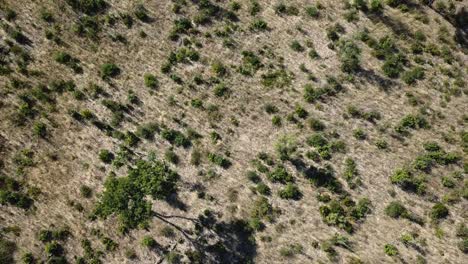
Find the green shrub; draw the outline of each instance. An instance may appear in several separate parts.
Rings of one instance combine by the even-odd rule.
[[[371,0],[369,4],[369,10],[372,12],[377,13],[381,13],[383,10],[383,5],[381,0]]]
[[[121,71],[119,67],[116,65],[112,63],[106,63],[102,65],[101,64],[100,73],[102,79],[106,79],[113,78],[119,75]]]
[[[223,97],[228,95],[230,93],[230,89],[223,83],[221,83],[215,86],[213,91],[215,96],[219,97]]]
[[[395,131],[402,134],[407,133],[408,129],[414,129],[429,128],[429,124],[427,120],[421,115],[415,115],[409,114],[405,116],[404,116],[399,123],[395,128]]]
[[[267,177],[270,181],[275,182],[282,183],[284,184],[289,182],[293,182],[293,176],[287,172],[286,168],[284,166],[278,165],[271,172],[267,174]]]
[[[105,0],[66,0],[67,3],[76,11],[82,12],[89,15],[93,15],[99,13],[103,11],[107,8],[107,4]]]
[[[155,89],[159,87],[159,83],[158,79],[155,75],[147,73],[147,74],[144,75],[144,82],[146,87],[150,88]]]
[[[290,45],[291,49],[297,52],[301,52],[305,51],[305,48],[296,40],[294,40]]]
[[[280,116],[276,115],[275,114],[272,118],[272,124],[277,127],[280,127],[282,124],[282,120]]]
[[[33,127],[33,130],[34,134],[42,138],[45,138],[47,135],[47,128],[45,124],[41,122],[36,122]]]
[[[352,73],[358,71],[360,68],[360,60],[361,50],[353,41],[349,40],[343,40],[338,43],[339,48],[340,48],[339,52],[341,64],[341,70],[347,73]]]
[[[398,218],[402,217],[405,218],[408,216],[408,212],[406,208],[399,202],[395,201],[392,201],[385,209],[385,214],[393,218]]]
[[[269,186],[264,183],[260,182],[256,187],[256,191],[261,194],[264,195],[269,195],[271,194],[271,190]]]
[[[16,19],[17,17],[17,13],[13,10],[9,8],[6,8],[5,13],[5,19],[9,21],[12,21]]]
[[[281,190],[280,190],[278,194],[279,194],[280,198],[284,199],[288,199],[299,200],[302,196],[302,194],[299,189],[296,185],[291,183],[287,183],[287,185]]]
[[[52,241],[52,242],[47,243],[45,247],[45,252],[46,252],[48,256],[58,256],[62,255],[64,250],[62,246],[57,242],[56,241]]]
[[[177,164],[179,163],[179,158],[175,152],[173,150],[169,149],[167,150],[166,150],[164,154],[165,160],[169,161],[170,163]]]
[[[135,17],[136,17],[140,20],[144,22],[148,22],[150,19],[149,14],[148,16],[148,11],[146,9],[143,5],[137,5],[137,6],[134,11]]]
[[[103,162],[107,164],[109,164],[113,161],[115,157],[113,153],[108,150],[104,149],[99,152],[99,159]]]
[[[432,208],[430,214],[431,218],[434,220],[445,218],[449,215],[449,211],[447,207],[444,204],[440,203],[436,203]]]
[[[314,18],[318,18],[320,14],[318,8],[315,6],[307,6],[306,8],[306,12],[308,16]]]
[[[359,140],[363,140],[367,138],[367,134],[361,129],[356,129],[354,130],[353,131],[353,135],[355,138]]]
[[[158,245],[155,239],[150,236],[146,235],[147,236],[144,236],[141,242],[142,245],[148,248],[154,248]]]
[[[415,83],[418,80],[420,80],[424,78],[424,69],[421,67],[415,67],[412,69],[407,71],[402,75],[402,79],[405,83],[410,85]]]
[[[92,196],[92,190],[89,186],[83,185],[80,188],[80,195],[85,198],[91,198]]]
[[[312,118],[308,120],[308,123],[310,128],[315,131],[323,131],[325,128],[326,127],[324,123],[318,119]]]
[[[32,264],[36,263],[36,259],[34,258],[33,254],[28,252],[29,253],[24,253],[21,258],[22,263],[27,264]],[[1,260],[2,261],[0,257],[0,264],[1,262],[2,264]]]
[[[384,249],[385,254],[389,256],[395,256],[399,254],[398,250],[394,245],[390,244],[385,244]]]
[[[268,30],[268,24],[264,20],[258,19],[254,19],[256,20],[252,21],[249,27],[250,30],[253,31],[264,31]]]
[[[225,169],[227,169],[231,166],[231,162],[227,159],[220,155],[213,153],[208,153],[208,160],[214,164],[215,164]]]
[[[14,255],[17,248],[16,244],[15,243],[5,239],[6,238],[0,237],[0,263],[6,263],[4,264],[11,263],[15,263],[14,259]]]

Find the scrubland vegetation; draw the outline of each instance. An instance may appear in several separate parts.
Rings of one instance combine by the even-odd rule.
[[[332,0],[328,1],[204,0],[123,1],[109,0],[6,1],[0,1],[0,234],[0,263],[409,263],[465,263],[468,251],[467,205],[468,193],[468,66],[468,6],[465,0]]]

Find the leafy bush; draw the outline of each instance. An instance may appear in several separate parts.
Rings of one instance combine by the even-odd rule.
[[[289,183],[281,190],[280,190],[278,194],[279,194],[280,198],[284,199],[288,199],[299,200],[302,196],[302,194],[299,189],[295,184]]]
[[[307,6],[306,8],[306,12],[308,16],[314,18],[318,18],[320,14],[318,8],[315,6]]]
[[[408,212],[406,208],[399,202],[395,201],[392,201],[385,209],[385,213],[389,216],[393,218],[401,218],[399,217],[405,218],[408,216]]]
[[[14,259],[14,255],[17,248],[16,244],[15,243],[5,239],[6,238],[0,237],[0,263],[15,263]]]
[[[271,172],[267,174],[268,179],[273,182],[277,182],[285,184],[285,183],[292,182],[294,181],[293,176],[287,172],[286,168],[284,166],[278,165]]]
[[[158,79],[155,75],[147,73],[147,74],[144,75],[144,82],[146,87],[150,88],[155,89],[159,87],[159,83]]]
[[[398,250],[394,245],[390,244],[385,244],[384,249],[385,254],[389,256],[395,256],[399,254]]]
[[[421,115],[415,115],[409,114],[404,117],[403,117],[399,123],[395,128],[396,132],[401,133],[407,133],[408,129],[414,129],[429,128],[429,122]]]
[[[256,20],[252,21],[249,27],[250,30],[253,31],[264,31],[268,30],[268,24],[264,20],[258,19],[254,19]]]
[[[315,131],[323,131],[325,128],[326,127],[324,123],[318,119],[312,118],[308,120],[308,123],[310,128]]]
[[[61,64],[65,65],[70,68],[76,73],[82,73],[83,71],[82,67],[79,65],[80,61],[69,54],[65,52],[57,52],[54,56],[55,61]]]
[[[276,14],[280,15],[284,15],[297,16],[299,13],[299,11],[297,7],[290,5],[289,6],[283,3],[280,3],[276,5],[272,8],[274,9]]]
[[[264,195],[269,195],[271,194],[271,190],[269,186],[264,183],[260,182],[256,187],[256,191],[261,194]]]
[[[179,147],[183,147],[185,148],[190,146],[191,144],[190,140],[183,134],[180,132],[176,130],[170,129],[163,129],[160,134],[162,138],[166,140],[172,144]]]
[[[101,12],[105,10],[107,6],[107,4],[105,0],[66,0],[67,3],[76,11],[82,12],[89,15],[93,15]]]
[[[178,164],[179,162],[179,158],[175,152],[171,149],[169,149],[165,151],[164,156],[167,161],[174,164]]]
[[[404,60],[402,56],[396,55],[390,55],[392,56],[387,56],[387,57],[382,67],[384,74],[391,78],[398,78],[403,71],[404,69],[403,64],[404,66]]]
[[[103,162],[107,164],[109,164],[113,161],[115,157],[113,153],[108,150],[104,149],[99,152],[99,159]]]
[[[343,40],[338,43],[339,48],[340,48],[339,52],[341,64],[341,70],[347,73],[352,73],[358,71],[360,68],[360,59],[361,51],[360,49],[353,41],[349,40]]]
[[[405,168],[401,169],[397,169],[393,175],[390,178],[391,183],[395,184],[399,186],[404,189],[412,191],[416,191],[419,193],[423,193],[425,190],[425,185],[422,179],[415,177],[411,171]]]
[[[291,44],[290,46],[292,50],[296,51],[297,52],[302,52],[306,49],[296,40],[294,40]]]
[[[93,193],[91,188],[89,186],[83,185],[80,188],[80,195],[85,198],[90,198],[92,197],[92,193]]]
[[[42,138],[45,138],[47,135],[47,128],[45,124],[41,122],[36,122],[33,127],[33,130],[34,134]]]
[[[261,81],[262,85],[269,88],[272,87],[281,88],[291,85],[292,75],[283,69],[280,70],[278,70],[270,71],[266,73],[261,75],[262,80]]]
[[[121,71],[119,67],[116,65],[112,63],[106,63],[102,65],[101,64],[100,74],[102,79],[106,79],[113,78],[119,75]]]
[[[418,80],[420,80],[424,78],[424,69],[421,67],[414,67],[414,68],[405,72],[402,76],[402,80],[407,84],[413,84]]]
[[[447,207],[444,204],[440,203],[436,203],[432,208],[430,214],[431,218],[434,220],[445,218],[449,215],[449,211]]]
[[[148,236],[144,236],[141,242],[142,245],[148,248],[155,248],[158,244],[154,238],[151,238],[153,237],[146,235]]]
[[[229,168],[231,166],[231,162],[227,159],[220,155],[213,153],[208,153],[208,160],[213,163],[225,169]]]
[[[223,83],[221,83],[215,86],[213,91],[215,96],[220,97],[226,96],[230,93],[230,89]]]

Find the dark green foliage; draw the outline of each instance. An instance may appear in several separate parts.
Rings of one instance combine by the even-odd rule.
[[[190,140],[182,133],[176,130],[170,129],[163,129],[160,134],[162,138],[166,140],[172,144],[179,147],[183,147],[185,148],[190,146],[191,144]]]
[[[70,68],[76,73],[82,73],[83,71],[82,67],[79,65],[80,61],[69,54],[65,52],[57,52],[54,56],[55,61],[61,64],[65,65]]]
[[[173,164],[178,164],[179,162],[179,158],[175,152],[171,149],[169,149],[165,151],[164,156],[165,160]]]
[[[353,231],[353,227],[351,223],[347,218],[346,215],[347,213],[344,207],[337,201],[333,200],[328,205],[320,206],[319,210],[323,220],[326,224],[334,226],[338,226],[338,227],[343,229],[350,233]]]
[[[252,21],[249,27],[251,31],[264,31],[268,30],[268,25],[265,21],[258,19],[254,19],[256,20]]]
[[[414,67],[414,68],[405,72],[402,76],[402,80],[407,84],[413,84],[418,80],[422,80],[424,77],[424,69],[421,67]]]
[[[144,77],[145,86],[150,88],[155,89],[159,87],[159,82],[156,76],[148,73],[149,74],[145,74]]]
[[[113,161],[115,157],[113,153],[108,150],[104,150],[106,149],[99,151],[99,159],[103,162],[107,164],[109,164]]]
[[[276,88],[282,88],[290,85],[291,83],[292,78],[291,74],[286,71],[282,69],[278,70],[270,71],[266,73],[261,75],[262,80],[261,81],[262,84],[266,87],[271,88],[275,87]]]
[[[296,185],[291,183],[287,183],[285,187],[281,190],[280,190],[278,194],[279,194],[280,198],[284,199],[288,199],[299,200],[302,196],[302,194],[299,189]]]
[[[283,3],[279,3],[273,7],[276,14],[279,15],[283,15],[296,16],[300,13],[299,12],[298,8],[292,5],[289,5],[289,6]]]
[[[345,161],[345,169],[343,175],[348,184],[351,188],[353,188],[360,184],[360,180],[357,178],[359,175],[356,164],[354,160],[350,158],[347,158]]]
[[[136,17],[140,20],[144,22],[148,22],[150,19],[147,9],[142,5],[137,5],[137,6],[134,11],[135,17]]]
[[[395,131],[402,134],[408,133],[409,128],[410,129],[415,129],[428,128],[430,127],[429,123],[422,115],[418,114],[418,115],[409,114],[404,117],[401,120],[397,126],[395,127]]]
[[[8,204],[24,209],[28,209],[32,206],[34,201],[25,193],[24,187],[21,182],[9,177],[0,175],[0,204],[4,205]]]
[[[47,128],[45,124],[41,122],[36,122],[33,127],[33,130],[34,134],[42,138],[45,138],[47,135]]]
[[[294,181],[293,176],[289,173],[288,172],[284,166],[278,165],[271,172],[267,174],[268,179],[273,182],[283,183],[283,184]]]
[[[318,8],[315,6],[308,6],[307,5],[306,10],[307,15],[313,18],[318,18],[320,14]]]
[[[154,123],[147,123],[149,124],[144,124],[137,127],[136,135],[139,137],[149,140],[152,140],[156,132],[159,131],[159,127],[158,124]]]
[[[251,217],[253,218],[260,219],[266,219],[269,221],[273,220],[275,216],[275,213],[273,208],[269,202],[268,199],[262,196],[257,199],[254,203],[251,213]]]
[[[17,13],[13,10],[9,8],[6,8],[5,12],[5,16],[6,20],[11,21],[15,20],[17,17]]]
[[[425,185],[423,180],[415,176],[414,176],[412,172],[405,168],[401,169],[399,169],[395,171],[395,172],[390,178],[391,183],[395,184],[406,190],[407,190],[420,193],[424,193],[425,189]]]
[[[155,248],[158,244],[155,239],[150,236],[144,236],[141,242],[142,245],[146,247],[152,249],[150,248]]]
[[[105,249],[108,251],[114,251],[118,248],[118,244],[114,241],[111,239],[107,237],[103,237],[101,240],[102,244],[103,244]]]
[[[328,76],[330,77],[327,77],[327,84],[322,87],[316,88],[314,87],[310,84],[306,84],[304,87],[304,99],[309,103],[313,103],[318,100],[324,100],[328,98],[329,97],[334,96],[338,93],[342,91],[343,89],[342,85],[333,77]]]
[[[408,212],[406,208],[399,202],[395,201],[392,201],[385,209],[385,214],[393,218],[401,218],[399,217],[405,218],[408,216]]]
[[[242,51],[242,55],[243,57],[242,61],[242,65],[240,66],[239,71],[241,74],[249,76],[253,76],[257,70],[264,66],[261,62],[260,58],[252,52],[250,51]]]
[[[305,48],[296,40],[294,40],[291,44],[290,46],[292,50],[296,51],[297,52],[301,52],[305,51]]]
[[[343,34],[345,31],[344,27],[342,26],[338,23],[337,23],[332,26],[328,27],[326,30],[328,39],[334,42],[339,40],[340,36],[339,34]]]
[[[101,217],[105,218],[114,213],[118,215],[124,229],[130,229],[135,228],[140,225],[145,225],[152,215],[151,205],[145,198],[146,195],[151,195],[153,199],[164,199],[176,191],[176,184],[178,177],[176,173],[169,169],[167,165],[158,161],[153,162],[138,160],[135,168],[131,168],[127,177],[121,177],[109,176],[105,183],[105,190],[96,208],[95,214]]]
[[[339,48],[340,48],[339,52],[341,64],[341,70],[347,73],[352,73],[358,71],[360,68],[360,60],[361,50],[353,41],[349,40],[343,40],[338,43]]]
[[[232,163],[226,158],[218,154],[212,153],[208,153],[208,160],[214,164],[215,164],[225,169],[228,169],[231,165]]]
[[[101,64],[100,72],[101,78],[105,80],[111,78],[113,78],[119,75],[121,71],[119,67],[116,65],[112,63],[106,63],[102,65]]]
[[[62,246],[57,242],[55,241],[54,241],[47,243],[45,246],[45,251],[49,257],[54,256],[59,256],[63,254],[64,250]]]
[[[432,208],[430,214],[431,218],[434,220],[445,218],[449,215],[449,211],[447,207],[444,204],[440,203],[436,203]]]
[[[262,182],[260,182],[256,187],[256,191],[261,194],[264,195],[269,195],[271,194],[271,190],[269,186]]]
[[[227,96],[230,92],[230,89],[223,83],[221,83],[215,86],[213,91],[215,96],[219,97],[223,97]]]
[[[36,263],[36,259],[34,257],[32,253],[24,253],[21,258],[22,263],[27,264],[32,264]],[[2,263],[4,262],[1,262],[1,258],[0,261],[0,263]]]
[[[261,11],[261,7],[259,3],[257,3],[259,2],[254,0],[250,2],[252,3],[251,4],[249,8],[249,13],[253,16],[255,16],[257,14]]]
[[[80,188],[80,195],[85,198],[91,198],[93,192],[91,188],[85,185],[82,185]]]
[[[15,243],[8,240],[0,236],[0,263],[8,264],[9,263],[15,263],[14,258],[15,251],[17,250],[17,247]]]
[[[400,75],[404,70],[404,63],[405,61],[403,57],[397,55],[393,55],[391,56],[387,56],[383,65],[382,64],[382,69],[385,75],[386,75],[391,78],[398,78]]]
[[[416,170],[420,170],[428,172],[432,169],[431,168],[437,164],[441,165],[445,165],[452,164],[457,162],[462,158],[456,153],[448,153],[441,149],[437,143],[433,142],[428,142],[423,145],[427,153],[417,156],[413,164],[413,165]]]
[[[107,6],[107,5],[106,1],[102,0],[66,0],[67,3],[76,11],[82,12],[89,15],[93,15],[101,12],[105,10]]]
[[[308,122],[310,128],[315,131],[323,131],[325,128],[325,124],[321,121],[317,119],[313,118],[310,118]]]

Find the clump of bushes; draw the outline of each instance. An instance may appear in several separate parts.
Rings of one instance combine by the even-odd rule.
[[[279,194],[280,198],[285,199],[299,200],[302,196],[302,194],[297,185],[293,184],[289,182],[286,185],[282,190],[280,190],[278,194]]]
[[[360,68],[360,60],[361,50],[353,41],[349,40],[341,40],[338,44],[339,50],[339,54],[341,63],[341,67],[342,71],[348,73],[352,73],[357,72]]]
[[[215,164],[225,169],[228,169],[231,165],[232,163],[226,158],[218,154],[212,153],[208,153],[208,160],[214,164]]]
[[[386,255],[391,256],[395,256],[399,254],[399,251],[398,250],[394,245],[390,244],[386,244],[384,247],[384,251]]]
[[[258,19],[256,19],[252,21],[249,27],[250,30],[253,31],[259,32],[260,31],[264,31],[268,30],[268,24],[264,20]]]
[[[344,196],[337,200],[322,200],[328,204],[320,206],[319,210],[323,220],[326,224],[340,227],[350,233],[354,231],[353,222],[357,221],[365,218],[371,211],[371,204],[369,200],[365,198],[361,199],[357,204],[348,196]]]
[[[146,87],[150,88],[155,89],[159,87],[159,83],[158,79],[155,75],[147,73],[147,74],[144,75],[144,82]]]
[[[69,54],[65,52],[57,52],[54,56],[55,61],[61,64],[65,65],[70,68],[76,73],[82,73],[83,71],[82,67],[78,64],[80,64],[80,61],[76,58],[73,57]]]
[[[432,220],[437,220],[445,218],[449,215],[449,210],[444,204],[440,203],[436,203],[432,208],[430,212],[430,216]]]
[[[304,86],[304,90],[303,95],[305,100],[309,103],[313,103],[318,100],[324,100],[329,97],[334,96],[343,90],[343,86],[340,84],[336,78],[329,76],[327,78],[327,83],[325,86],[317,88],[313,87],[311,84],[307,84]]]
[[[402,79],[405,83],[410,85],[415,83],[418,80],[422,80],[424,77],[424,68],[420,67],[414,67],[414,68],[407,71],[402,75]]]
[[[102,65],[101,64],[100,72],[101,78],[105,80],[110,79],[108,78],[113,78],[119,75],[121,71],[119,67],[116,65],[112,63],[106,63]]]
[[[103,11],[107,8],[107,4],[105,0],[66,0],[67,3],[76,11],[78,11],[84,13],[88,15],[94,15]]]
[[[270,70],[270,71],[266,73],[261,75],[261,84],[268,88],[282,88],[290,85],[292,80],[292,74],[283,69],[278,69],[280,70]]]
[[[115,157],[113,153],[108,150],[104,149],[99,152],[99,159],[103,162],[107,164],[109,164],[113,161]]]
[[[191,144],[190,140],[182,133],[176,130],[172,129],[163,129],[160,134],[162,138],[166,140],[172,144],[179,147],[183,147],[186,148],[190,146]]]
[[[396,133],[404,134],[408,133],[409,128],[410,129],[421,129],[421,128],[425,129],[430,127],[429,122],[422,115],[418,114],[414,115],[413,114],[409,114],[405,116],[404,116],[399,123],[395,128]]]

